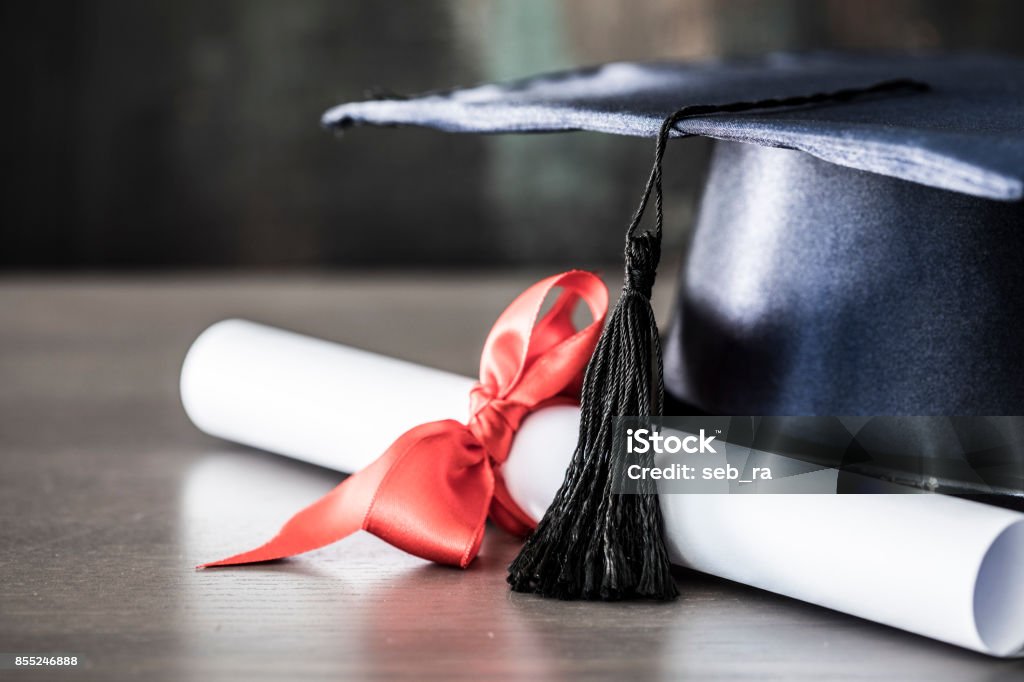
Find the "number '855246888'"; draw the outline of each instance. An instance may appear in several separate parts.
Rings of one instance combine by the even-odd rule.
[[[74,666],[78,665],[78,656],[16,656],[14,662],[16,666]]]

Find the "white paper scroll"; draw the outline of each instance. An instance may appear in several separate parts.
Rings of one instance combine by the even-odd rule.
[[[661,496],[667,544],[675,563],[995,656],[1020,655],[1024,647],[1024,514],[941,495],[785,495],[674,494]],[[186,357],[181,380],[182,402],[197,427],[210,434],[346,472],[357,470],[372,461],[406,429],[433,419],[465,419],[471,379],[245,321],[231,320],[215,324],[198,338]],[[503,471],[511,495],[524,510],[539,519],[556,492],[575,446],[579,414],[575,407],[551,407],[532,414],[523,422]]]

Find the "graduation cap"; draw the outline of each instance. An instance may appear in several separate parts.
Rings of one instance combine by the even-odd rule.
[[[512,588],[563,598],[672,597],[676,594],[662,540],[660,512],[654,495],[609,495],[612,418],[663,412],[663,383],[672,397],[700,412],[738,415],[992,415],[1024,413],[1024,277],[1021,273],[1024,226],[1024,61],[985,55],[919,56],[857,56],[838,54],[783,54],[755,60],[699,63],[617,63],[492,85],[340,105],[326,112],[322,122],[333,129],[361,125],[421,125],[452,132],[498,133],[586,130],[656,139],[655,162],[626,235],[626,286],[590,364],[584,388],[579,446],[557,497],[509,571]],[[697,135],[718,139],[678,292],[664,359],[649,300],[660,253],[662,225],[662,159],[670,138]],[[641,224],[651,196],[655,202],[653,226]]]

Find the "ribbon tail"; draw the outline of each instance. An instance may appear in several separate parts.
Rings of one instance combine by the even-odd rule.
[[[365,530],[408,552],[437,562],[466,567],[476,555],[482,538],[487,510],[493,492],[493,475],[480,446],[464,426],[453,420],[420,425],[406,432],[379,458],[363,470],[350,476],[330,492],[289,519],[274,538],[255,549],[198,567],[207,568],[265,562],[304,553],[339,541],[359,530]]]
[[[315,550],[341,540],[364,528],[378,490],[394,464],[403,455],[403,450],[393,446],[380,457],[364,469],[351,475],[324,496],[292,516],[272,539],[257,548],[217,561],[199,565],[201,569],[271,561]],[[414,429],[398,440],[397,445],[415,438]]]
[[[295,514],[281,529],[275,537],[259,547],[218,561],[203,564],[198,568],[206,568],[263,562],[279,559],[307,552],[336,542],[361,529],[374,489],[369,489],[370,495],[365,494],[367,486],[353,475],[317,501]]]

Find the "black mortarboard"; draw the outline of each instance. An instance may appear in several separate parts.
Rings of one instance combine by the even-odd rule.
[[[398,100],[381,100],[340,105],[324,114],[325,125],[411,124],[459,132],[526,132],[584,130],[653,137],[668,115],[686,105],[721,104],[856,88],[895,78],[915,79],[931,87],[926,94],[895,93],[786,109],[711,114],[679,121],[675,131],[718,139],[690,253],[681,278],[677,310],[669,336],[666,377],[669,393],[702,410],[725,414],[1015,414],[1024,412],[1024,374],[1018,349],[1024,347],[1024,277],[1019,275],[1024,229],[1024,60],[983,56],[891,57],[784,54],[750,62],[615,64]]]
[[[410,124],[457,132],[530,132],[587,130],[644,137],[702,135],[718,140],[679,290],[665,354],[665,383],[671,396],[703,412],[739,415],[1024,415],[1024,277],[1020,268],[1024,231],[1024,61],[990,56],[856,56],[836,54],[785,54],[757,60],[701,63],[613,64],[493,85],[337,106],[323,116],[326,126]],[[581,460],[588,443],[607,444],[587,418],[589,401],[595,418],[608,415],[658,413],[658,383],[644,383],[660,359],[656,341],[634,332],[652,319],[642,305],[623,313],[622,330],[606,334],[609,355],[628,353],[629,377],[595,359],[588,375],[580,449],[556,501],[512,569],[512,586],[562,597],[672,596],[659,563],[661,549],[646,542],[593,540],[626,517],[657,516],[657,508],[617,509],[598,494],[604,482],[577,480],[602,468]],[[631,255],[627,238],[627,285],[648,292],[658,254],[656,242]],[[661,519],[653,518],[654,527],[617,529],[622,536],[656,532]],[[659,185],[662,145],[644,197]],[[629,231],[636,238],[650,235],[636,230],[645,200]]]

